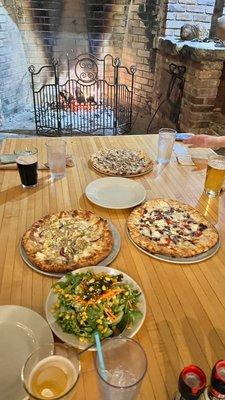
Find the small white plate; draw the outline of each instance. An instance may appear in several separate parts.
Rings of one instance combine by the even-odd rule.
[[[21,370],[29,354],[42,345],[53,343],[53,336],[51,330],[43,317],[30,309],[14,305],[6,305],[4,306],[0,306],[0,364],[1,368],[0,379],[0,387],[1,392],[0,396],[1,400],[22,400],[27,396],[21,381]]]
[[[125,328],[121,335],[131,338],[138,332],[142,325],[145,319],[146,313],[146,304],[145,297],[143,292],[139,286],[130,276],[119,270],[113,268],[101,266],[95,266],[93,267],[84,267],[76,270],[72,272],[72,274],[83,273],[89,270],[91,270],[95,273],[103,272],[112,275],[123,274],[123,282],[127,283],[131,285],[137,290],[141,293],[139,300],[138,308],[142,313],[142,317],[131,327]],[[90,347],[90,343],[81,342],[76,335],[67,333],[63,331],[61,327],[57,322],[51,312],[52,306],[57,300],[57,295],[51,290],[47,298],[46,303],[45,309],[46,315],[47,320],[53,332],[64,342],[81,350],[88,349],[95,352],[95,347],[94,345]],[[65,281],[65,276],[59,280],[60,281]]]
[[[109,177],[105,178],[102,178],[95,180],[88,184],[85,190],[85,193],[88,199],[95,204],[106,208],[119,209],[123,209],[130,208],[136,206],[145,200],[146,195],[146,191],[144,187],[139,183],[131,179],[126,178]]]

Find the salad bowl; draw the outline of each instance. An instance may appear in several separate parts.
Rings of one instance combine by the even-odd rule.
[[[132,320],[132,323],[126,324],[121,323],[121,315],[114,324],[114,325],[118,324],[118,327],[113,334],[113,336],[122,335],[131,338],[139,331],[145,319],[146,313],[146,303],[144,293],[138,284],[127,274],[119,270],[110,267],[98,266],[93,266],[91,267],[83,267],[72,272],[72,275],[76,277],[79,274],[84,274],[90,272],[94,274],[105,274],[113,277],[118,276],[122,277],[117,286],[117,288],[121,282],[121,285],[128,285],[132,293],[138,293],[137,306],[139,317]],[[47,320],[52,330],[56,336],[66,343],[81,350],[81,351],[87,349],[92,351],[96,351],[95,345],[73,333],[69,333],[65,332],[57,320],[53,311],[58,299],[56,291],[52,288],[47,298],[45,309]],[[62,287],[67,280],[67,275],[64,275],[53,287]],[[66,325],[67,321],[65,321]]]

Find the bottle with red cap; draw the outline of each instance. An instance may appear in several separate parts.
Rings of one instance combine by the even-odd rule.
[[[179,376],[178,385],[178,391],[175,396],[174,400],[183,400],[181,399],[190,400],[197,400],[201,396],[204,391],[206,387],[206,377],[204,372],[197,366],[193,365],[189,365],[182,370]]]
[[[208,400],[212,400],[225,399],[225,362],[224,360],[220,360],[218,361],[217,361],[212,370],[211,375],[210,385],[208,387],[205,392],[205,399]]]

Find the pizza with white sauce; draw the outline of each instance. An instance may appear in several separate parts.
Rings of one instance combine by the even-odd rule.
[[[127,149],[126,148],[122,149],[111,148],[102,150],[92,155],[90,161],[92,166],[98,171],[104,174],[110,175],[123,176],[127,176],[140,175],[151,171],[153,167],[153,160],[144,152],[139,150],[135,150]]]
[[[205,252],[214,246],[219,241],[218,233],[214,226],[208,221],[196,210],[190,206],[174,200],[155,199],[149,201],[133,210],[128,218],[127,225],[130,236],[134,243],[150,253],[180,258],[192,257]]]
[[[22,245],[29,259],[35,266],[41,270],[51,272],[67,272],[85,266],[92,266],[97,264],[109,255],[113,246],[113,237],[108,222],[102,218],[89,211],[77,210],[70,210],[48,215],[33,224],[25,233],[22,238]]]

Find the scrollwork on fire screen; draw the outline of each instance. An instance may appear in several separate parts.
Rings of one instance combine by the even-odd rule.
[[[78,79],[79,80],[84,83],[90,83],[96,81],[98,78],[98,67],[96,63],[93,59],[86,57],[84,57],[76,62],[75,67],[75,73]]]

